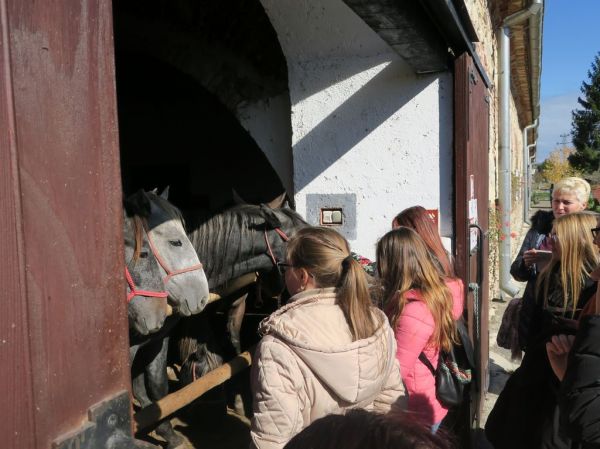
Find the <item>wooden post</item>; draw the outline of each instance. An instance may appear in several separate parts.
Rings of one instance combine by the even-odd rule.
[[[208,373],[197,380],[178,391],[168,395],[156,402],[142,409],[134,415],[134,432],[146,428],[167,417],[193,401],[211,389],[223,383],[239,372],[251,365],[251,355],[249,351],[246,351],[225,364]]]
[[[258,277],[256,273],[252,272],[241,276],[230,281],[226,284],[223,287],[218,293],[210,293],[208,303],[212,303],[230,295],[256,282]]]

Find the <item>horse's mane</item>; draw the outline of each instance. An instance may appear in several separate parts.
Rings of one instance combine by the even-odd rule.
[[[240,264],[246,264],[246,268],[250,267],[250,260],[242,260],[243,249],[252,251],[264,238],[264,232],[266,228],[265,219],[260,206],[252,205],[238,205],[211,217],[200,211],[191,211],[186,215],[189,226],[188,236],[199,256],[211,285],[217,286],[233,277],[237,265],[239,271]],[[285,208],[275,209],[289,218],[295,226],[302,226],[306,225],[305,221],[293,210]]]
[[[133,255],[130,261],[126,262],[127,265],[131,262],[136,263],[140,256],[142,250],[144,238],[144,218],[138,213],[136,208],[132,202],[126,200],[123,202],[124,214],[124,220],[129,221],[133,232],[134,250]]]
[[[143,218],[138,215],[133,215],[135,216],[131,217],[133,223],[134,237],[135,244],[134,253],[132,259],[135,265],[140,256],[143,245],[144,235],[144,227]]]

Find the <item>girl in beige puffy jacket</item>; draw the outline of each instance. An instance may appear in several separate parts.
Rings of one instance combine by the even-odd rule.
[[[361,408],[386,412],[392,407],[404,408],[404,390],[396,357],[395,337],[384,314],[371,304],[365,273],[358,262],[351,257],[347,241],[337,232],[328,228],[306,228],[301,230],[287,243],[286,262],[278,264],[285,270],[286,286],[292,297],[288,303],[262,322],[259,330],[264,336],[256,349],[251,379],[254,398],[254,414],[251,431],[252,443],[256,448],[281,448],[294,436],[316,419],[332,413],[341,414],[350,409]]]

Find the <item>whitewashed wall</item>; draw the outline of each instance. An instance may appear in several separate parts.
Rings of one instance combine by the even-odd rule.
[[[441,231],[443,235],[452,235],[452,77],[449,73],[424,76],[416,76],[404,61],[340,0],[261,0],[276,31],[287,60],[292,114],[293,180],[297,210],[312,223],[318,223],[319,216],[307,209],[307,200],[311,194],[355,196],[355,217],[348,217],[355,226],[354,232],[345,231],[354,250],[368,257],[374,257],[376,239],[389,229],[392,218],[402,209],[418,204],[431,209],[440,209]]]
[[[292,144],[290,122],[291,107],[288,93],[259,102],[242,104],[238,106],[237,115],[241,125],[245,128],[265,154],[273,168],[280,178],[285,189],[289,192],[294,192],[293,179],[292,156],[291,152]]]

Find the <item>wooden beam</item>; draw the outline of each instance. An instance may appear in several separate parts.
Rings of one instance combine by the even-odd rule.
[[[142,409],[134,415],[134,432],[148,427],[166,418],[190,403],[211,389],[223,383],[239,372],[251,365],[251,355],[248,351],[239,355],[227,363],[211,371],[197,380],[177,391],[166,396],[160,400]]]
[[[414,0],[402,1],[380,0],[343,0],[347,5],[360,17],[410,65],[416,73],[428,73],[444,71],[448,70],[448,54],[447,47],[420,4]]]

